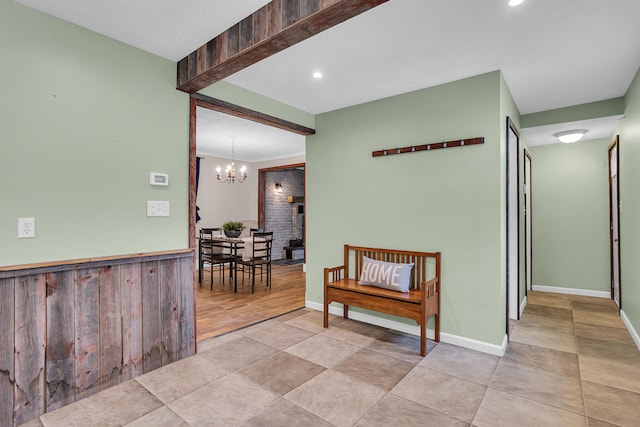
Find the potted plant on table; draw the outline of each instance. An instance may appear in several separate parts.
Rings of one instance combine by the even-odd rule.
[[[243,223],[239,221],[230,221],[225,222],[222,226],[225,235],[230,238],[238,238],[245,227]]]

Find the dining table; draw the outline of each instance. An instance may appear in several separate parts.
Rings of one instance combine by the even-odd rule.
[[[254,240],[254,237],[228,237],[222,233],[218,235],[213,235],[211,239],[213,248],[231,256],[230,265],[230,277],[233,281],[234,287],[234,293],[237,293],[237,274],[236,261],[239,256],[247,260],[251,258],[253,252],[252,248]],[[256,239],[256,241],[263,241],[266,239]],[[202,271],[202,265],[199,270]]]

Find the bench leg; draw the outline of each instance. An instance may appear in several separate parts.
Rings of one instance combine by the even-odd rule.
[[[324,328],[328,328],[328,305],[325,301],[324,306]],[[325,300],[326,302],[326,299]]]
[[[348,308],[349,306],[345,304],[343,306],[343,315],[344,319],[348,319]]]

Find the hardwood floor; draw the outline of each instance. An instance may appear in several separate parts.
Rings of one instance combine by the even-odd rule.
[[[246,274],[244,288],[242,284],[242,276],[238,276],[238,293],[233,293],[233,285],[227,276],[223,286],[220,272],[214,269],[213,278],[213,290],[209,289],[210,277],[208,270],[203,272],[202,286],[197,288],[196,297],[197,331],[197,341],[213,337],[301,308],[305,306],[305,274],[302,270],[302,264],[288,265],[274,265],[272,271],[272,287],[270,291],[266,286],[266,276],[262,282],[256,277],[255,293],[251,295],[251,285],[250,276]]]

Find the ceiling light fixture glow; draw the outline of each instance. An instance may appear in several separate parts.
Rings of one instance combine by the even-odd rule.
[[[321,72],[314,72],[313,75],[314,78],[316,79],[320,79],[324,76],[323,75]]]
[[[558,138],[561,142],[566,143],[573,143],[579,141],[586,134],[587,130],[583,129],[578,129],[574,130],[566,131],[554,134],[554,136]]]
[[[226,167],[224,174],[222,172],[221,168],[219,167],[216,168],[217,176],[216,175],[217,180],[221,183],[227,183],[232,184],[236,182],[242,183],[246,180],[247,176],[247,170],[246,166],[241,166],[240,173],[236,173],[235,160],[234,162],[235,141],[235,137],[231,137],[232,139],[232,147],[231,164]]]
[[[510,0],[508,4],[513,7],[517,6],[523,3],[525,1],[523,0]]]

